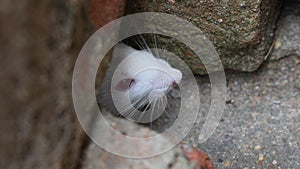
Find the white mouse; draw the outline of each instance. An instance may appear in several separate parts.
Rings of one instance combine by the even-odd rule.
[[[168,62],[160,58],[155,57],[150,50],[137,50],[120,42],[114,48],[111,63],[103,80],[100,92],[99,103],[115,114],[120,114],[126,118],[129,118],[142,123],[150,122],[157,118],[162,112],[166,104],[166,93],[173,87],[179,84],[182,78],[182,74],[181,71],[170,66]]]

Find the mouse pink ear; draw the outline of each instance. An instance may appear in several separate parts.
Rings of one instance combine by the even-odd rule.
[[[135,80],[128,78],[130,79],[124,79],[118,82],[118,83],[115,87],[115,89],[120,91],[124,91],[128,90],[134,81]]]

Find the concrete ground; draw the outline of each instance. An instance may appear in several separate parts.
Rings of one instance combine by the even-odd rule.
[[[216,168],[291,168],[300,169],[300,77],[300,56],[290,56],[279,61],[271,62],[264,64],[263,68],[254,73],[226,73],[227,81],[228,85],[227,102],[223,117],[218,128],[209,140],[203,144],[198,144],[198,148],[202,149],[208,153],[212,159]],[[201,127],[195,127],[188,138],[193,142],[197,137],[197,133]],[[207,87],[207,80],[199,80],[201,88]],[[204,100],[209,100],[209,92],[201,98]],[[195,126],[200,126],[200,123]]]
[[[202,150],[208,153],[216,169],[224,168],[249,169],[253,168],[282,169],[300,169],[300,163],[300,77],[300,56],[289,56],[277,61],[270,61],[264,64],[261,69],[253,73],[242,73],[226,72],[227,86],[227,95],[226,104],[223,116],[217,129],[207,142],[200,144],[196,143],[205,118],[198,118],[196,123],[184,141],[192,144]],[[206,76],[197,77],[201,98],[200,112],[206,117],[210,105],[211,97],[210,79]],[[160,130],[168,128],[176,118],[176,114],[170,113],[155,121],[151,126],[156,130]],[[171,101],[172,106],[166,111],[171,112],[176,112],[180,103],[180,99],[176,98]],[[187,126],[187,124],[182,124],[182,126]]]
[[[300,56],[298,52],[300,52],[300,2],[295,1],[287,1],[278,24],[278,29],[275,37],[273,53],[271,53],[268,60],[255,72],[249,73],[226,72],[227,86],[227,98],[226,105],[223,116],[217,129],[207,142],[200,144],[197,143],[199,133],[205,119],[199,119],[185,140],[208,153],[216,169],[224,168],[245,169],[259,168],[266,169],[300,169]],[[197,77],[201,98],[201,113],[205,115],[208,111],[210,104],[210,84],[208,76],[201,76]],[[159,130],[170,125],[177,116],[172,114],[154,122],[153,128]],[[172,107],[170,112],[179,107],[174,105],[180,104],[180,100],[173,95]]]

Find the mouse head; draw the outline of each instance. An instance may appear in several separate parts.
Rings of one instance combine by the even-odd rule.
[[[127,91],[134,97],[139,97],[151,92],[154,96],[159,97],[163,94],[167,92],[170,88],[175,86],[180,83],[181,79],[182,79],[182,75],[181,71],[170,66],[170,64],[164,60],[159,58],[155,58],[152,54],[146,51],[137,51],[128,56],[125,60],[120,67],[121,72],[120,73],[124,76],[120,76],[119,80],[115,86],[115,89],[121,92]]]
[[[156,112],[162,112],[166,104],[166,93],[173,87],[180,83],[182,78],[182,74],[180,70],[171,67],[169,63],[162,59],[154,57],[150,52],[146,51],[134,50],[131,48],[125,51],[129,54],[116,66],[112,80],[112,94],[114,103],[118,110],[124,117],[131,116],[138,110],[141,112],[145,112],[148,110],[153,113]],[[153,115],[148,119],[153,119]],[[136,116],[140,117],[139,112]],[[119,52],[116,54],[120,54],[123,52]],[[123,49],[124,45],[123,47],[118,49]]]

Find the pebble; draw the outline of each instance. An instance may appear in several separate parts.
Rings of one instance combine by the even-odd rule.
[[[261,146],[259,145],[258,145],[254,147],[254,150],[257,151],[261,150]]]
[[[273,160],[272,163],[273,165],[277,165],[277,161],[275,160]]]
[[[263,154],[259,154],[259,161],[263,161],[264,159],[264,155]]]
[[[274,48],[277,49],[281,46],[282,46],[281,39],[279,39],[279,38],[275,40],[275,43]]]
[[[225,167],[229,167],[231,164],[232,163],[228,160],[227,159],[224,165]]]

